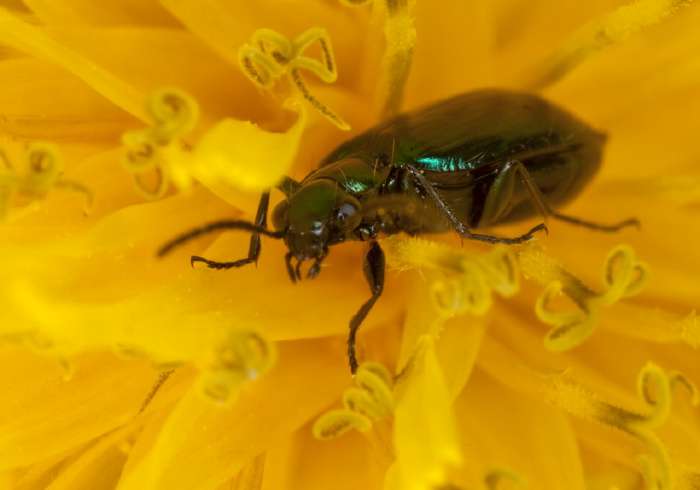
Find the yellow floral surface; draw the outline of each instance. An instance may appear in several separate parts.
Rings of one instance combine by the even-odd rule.
[[[700,247],[700,5],[693,1],[407,0],[5,0],[0,8],[0,489],[450,489],[700,489],[700,355]],[[389,257],[385,290],[358,333],[358,376],[348,373],[346,350],[348,322],[370,295],[362,270],[366,244],[352,242],[333,247],[318,278],[291,283],[284,261],[285,243],[264,237],[258,264],[221,272],[190,261],[191,254],[225,262],[247,257],[249,232],[206,233],[158,258],[158,250],[182,233],[214,220],[254,220],[260,192],[287,176],[300,181],[338,144],[397,112],[488,86],[537,93],[608,135],[603,166],[592,183],[563,213],[606,225],[636,217],[640,225],[609,234],[552,219],[530,244],[506,247],[459,240],[458,236],[384,237],[380,242]],[[499,236],[519,236],[537,224],[537,220],[484,231]],[[284,197],[273,190],[273,205]]]

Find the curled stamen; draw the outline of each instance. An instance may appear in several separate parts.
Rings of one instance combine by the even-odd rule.
[[[606,47],[622,40],[642,29],[660,22],[672,15],[679,9],[690,4],[692,0],[638,0],[604,15],[587,24],[558,47],[556,51],[537,69],[529,71],[537,75],[527,84],[530,88],[539,90],[554,83],[576,68],[580,64],[593,56]]]
[[[77,182],[60,178],[63,168],[61,156],[56,147],[48,143],[42,142],[33,142],[27,148],[24,154],[23,165],[23,170],[15,170],[4,152],[0,150],[0,158],[4,163],[5,169],[0,169],[0,222],[8,215],[13,192],[34,200],[43,198],[51,188],[63,188],[84,194],[87,202],[84,211],[87,215],[92,207],[93,197],[91,191],[85,186]]]
[[[511,469],[503,467],[494,467],[487,471],[484,477],[484,486],[489,490],[496,490],[501,481],[509,481],[523,487],[527,487],[527,480],[525,477]]]
[[[314,423],[313,434],[320,439],[327,439],[339,436],[352,428],[356,428],[361,432],[368,432],[373,426],[371,419],[379,421],[388,417],[393,413],[394,406],[393,393],[393,379],[388,370],[381,364],[374,362],[366,362],[360,365],[356,373],[355,380],[357,387],[348,388],[343,395],[344,410],[334,409],[324,414]]]
[[[647,264],[643,262],[635,261],[634,252],[631,247],[624,245],[620,245],[611,251],[606,260],[604,272],[604,283],[607,290],[599,299],[600,304],[605,305],[609,305],[616,302],[620,299],[637,295],[645,287],[650,275],[650,270]]]
[[[322,440],[328,440],[339,436],[354,428],[363,433],[369,432],[372,427],[372,423],[370,419],[364,415],[350,410],[330,410],[322,415],[314,424],[312,431],[315,438]]]
[[[390,374],[383,365],[373,362],[366,362],[361,365],[356,374],[355,381],[359,388],[350,388],[344,393],[343,402],[346,409],[365,414],[376,420],[380,420],[390,415],[393,411],[394,406],[392,390],[394,385]]]
[[[640,372],[637,381],[637,392],[649,410],[642,414],[629,411],[602,400],[578,386],[559,378],[548,388],[547,395],[554,404],[582,418],[599,422],[622,431],[642,441],[648,449],[648,454],[638,457],[638,463],[649,488],[657,488],[664,490],[673,488],[674,476],[671,470],[672,465],[664,444],[654,432],[669,417],[672,398],[672,384],[683,377],[677,373],[666,373],[657,365],[649,363]]]
[[[254,33],[251,39],[253,45],[245,45],[240,48],[238,54],[238,59],[245,75],[256,85],[264,89],[271,89],[275,80],[287,74],[307,101],[340,129],[349,131],[350,127],[341,118],[311,94],[299,74],[299,69],[305,69],[314,73],[324,82],[331,83],[338,79],[330,39],[326,31],[321,28],[313,28],[304,32],[296,40],[291,41],[275,31],[268,29],[260,29]],[[302,55],[305,50],[314,43],[318,43],[321,51],[321,61]]]
[[[635,260],[634,253],[630,246],[620,245],[613,249],[608,256],[603,268],[603,282],[606,288],[603,293],[597,293],[590,289],[555,260],[547,255],[544,247],[538,244],[531,244],[520,256],[520,262],[524,272],[546,286],[535,305],[536,314],[543,322],[556,326],[546,335],[545,344],[548,349],[555,351],[568,350],[579,344],[591,335],[597,326],[602,308],[613,304],[624,298],[637,294],[642,290],[649,278],[649,269],[646,264]],[[551,301],[562,293],[571,299],[579,308],[579,312],[553,312],[548,307]]]
[[[686,389],[690,397],[690,402],[693,407],[697,407],[700,406],[700,392],[693,382],[683,374],[679,372],[675,371],[669,371],[669,379],[671,387],[672,388],[679,385]]]
[[[276,351],[273,344],[256,332],[245,330],[232,330],[212,353],[211,358],[204,362],[202,368],[203,372],[199,380],[199,385],[203,394],[217,403],[222,404],[231,402],[242,385],[257,378],[271,369],[276,359]]]
[[[183,91],[165,86],[149,94],[145,102],[146,111],[153,124],[150,128],[127,132],[122,135],[122,141],[127,150],[122,160],[126,169],[133,173],[136,188],[145,198],[154,199],[164,196],[171,181],[180,189],[190,188],[192,177],[185,156],[178,139],[194,126],[198,118],[199,110],[195,100]],[[157,183],[154,189],[150,189],[142,182],[141,175],[150,170],[155,170]]]
[[[492,305],[492,292],[495,291],[504,297],[510,297],[519,290],[519,274],[515,257],[508,247],[496,246],[488,256],[479,256],[445,245],[419,238],[400,239],[395,237],[390,237],[383,241],[392,265],[407,266],[430,269],[439,272],[439,278],[431,285],[431,295],[433,303],[440,314],[446,317],[469,313],[476,315],[484,315]]]
[[[151,129],[151,136],[157,145],[167,145],[181,135],[193,128],[199,116],[198,106],[190,96],[181,90],[170,88],[161,88],[150,94],[146,101],[146,109],[155,126]]]

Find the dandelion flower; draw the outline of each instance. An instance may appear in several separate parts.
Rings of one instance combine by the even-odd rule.
[[[4,394],[0,407],[0,481],[6,489],[317,489],[336,488],[437,489],[520,488],[557,489],[688,489],[700,487],[699,343],[700,261],[694,241],[700,236],[697,116],[700,112],[699,5],[690,1],[584,1],[434,2],[345,0],[227,2],[131,1],[93,2],[6,1],[0,9],[0,43],[2,47],[0,207],[0,377]],[[367,245],[352,242],[334,247],[317,279],[294,285],[287,276],[284,242],[264,238],[258,263],[222,272],[188,262],[191,255],[224,261],[247,257],[250,236],[242,231],[206,234],[157,257],[157,251],[183,232],[217,220],[254,220],[260,193],[287,176],[300,181],[339,143],[393,114],[465,92],[490,87],[536,92],[608,135],[603,166],[593,182],[562,212],[603,224],[635,217],[642,225],[610,235],[552,219],[548,234],[524,245],[508,247],[461,241],[455,236],[389,237],[380,241],[389,258],[385,290],[358,333],[358,376],[351,378],[345,353],[348,321],[370,296],[361,266]],[[500,236],[519,236],[537,221],[488,230]]]

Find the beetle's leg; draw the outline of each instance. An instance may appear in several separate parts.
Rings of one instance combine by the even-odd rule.
[[[525,242],[534,238],[533,233],[538,231],[547,229],[544,224],[540,224],[533,228],[527,233],[518,237],[510,238],[501,238],[488,235],[474,234],[469,229],[456,215],[446,202],[442,198],[426,178],[420,171],[410,165],[406,165],[406,168],[417,182],[419,183],[427,195],[462,238],[466,239],[470,239],[492,243],[517,244]]]
[[[371,240],[370,247],[363,264],[363,271],[370,288],[372,295],[370,299],[365,302],[351,320],[349,325],[350,331],[347,339],[349,363],[352,374],[355,374],[358,364],[355,354],[355,345],[357,332],[361,324],[383,291],[385,271],[385,256],[377,241]]]
[[[613,225],[605,225],[587,221],[553,212],[552,216],[556,219],[564,221],[596,230],[607,232],[616,232],[625,227],[632,226],[640,227],[640,222],[635,218],[628,219]]]
[[[507,162],[497,176],[486,198],[482,221],[496,223],[510,211],[503,205],[511,202],[510,196],[512,196],[515,183],[516,173],[525,188],[533,204],[544,218],[550,217],[600,231],[613,232],[618,231],[624,227],[632,225],[640,225],[637,219],[626,220],[614,225],[605,225],[587,221],[557,213],[549,204],[532,178],[528,170],[520,161],[514,160]]]
[[[299,187],[300,183],[294,180],[289,177],[285,176],[281,182],[277,185],[275,187],[285,194],[288,199]]]
[[[195,262],[203,262],[210,268],[222,270],[223,269],[237,268],[250,263],[257,262],[261,249],[261,245],[260,234],[255,232],[251,235],[248,255],[246,258],[231,262],[221,262],[213,261],[197,256],[191,256],[191,265]],[[267,216],[269,204],[270,191],[263,191],[256,214],[256,218],[254,224],[259,227],[267,228]]]

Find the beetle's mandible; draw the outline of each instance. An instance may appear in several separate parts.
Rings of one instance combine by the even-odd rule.
[[[549,217],[604,231],[613,231],[638,222],[630,220],[607,226],[560,214],[555,211],[578,194],[597,171],[601,161],[605,137],[565,111],[535,95],[495,90],[487,90],[460,95],[390,119],[345,142],[327,156],[316,170],[299,182],[286,177],[277,187],[287,196],[272,212],[274,231],[267,230],[269,191],[263,192],[254,222],[231,220],[214,222],[180,236],[164,246],[159,252],[160,257],[182,243],[201,235],[219,230],[240,229],[252,232],[248,257],[232,262],[217,262],[193,255],[191,262],[203,262],[213,269],[229,269],[256,262],[261,250],[260,235],[283,239],[289,250],[285,257],[288,273],[293,282],[302,277],[300,267],[303,261],[312,261],[306,277],[315,278],[331,246],[349,240],[369,241],[369,246],[363,269],[372,294],[351,320],[347,344],[351,372],[356,371],[355,339],[359,327],[383,291],[385,259],[377,239],[380,234],[406,233],[410,235],[455,231],[463,238],[495,243],[518,244],[533,238],[533,233],[546,228],[542,223],[521,236],[505,238],[476,234],[471,230],[522,220],[536,216]]]

